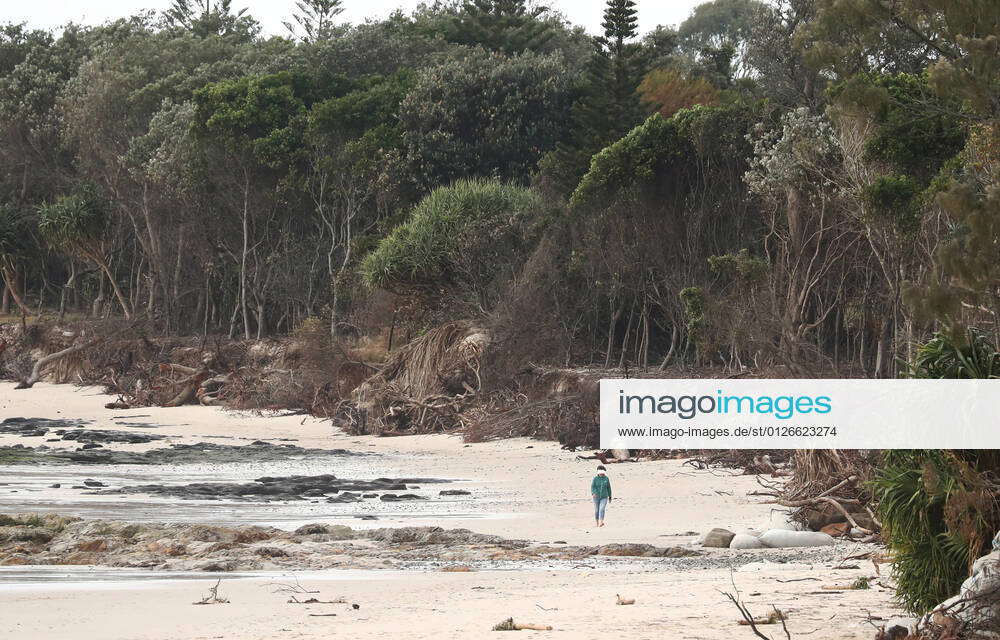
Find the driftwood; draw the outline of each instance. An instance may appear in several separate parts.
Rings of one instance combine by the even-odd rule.
[[[514,622],[513,618],[509,618],[493,626],[493,631],[511,631],[530,630],[549,631],[553,629],[553,626],[524,623],[518,623]]]
[[[221,604],[225,604],[230,603],[228,599],[218,595],[218,590],[221,583],[221,577],[212,588],[210,588],[207,595],[200,600],[193,603],[193,604],[198,605]]]
[[[40,358],[34,365],[30,376],[18,384],[15,389],[19,390],[24,389],[29,389],[41,379],[44,368],[49,364],[76,353],[83,351],[103,342],[108,337],[98,337],[84,343],[73,346]]]
[[[844,505],[855,505],[864,509],[877,527],[881,528],[881,524],[870,509],[855,498],[837,497],[830,495],[841,489],[857,482],[858,476],[852,475],[812,498],[792,499],[781,498],[776,490],[765,492],[754,492],[750,495],[770,496],[776,499],[766,503],[792,508],[813,507],[820,507],[828,504],[841,514],[852,527],[867,535],[875,535],[874,531],[859,525],[856,520]]]
[[[14,389],[29,389],[41,379],[44,368],[48,365],[69,356],[83,351],[102,343],[111,338],[135,327],[137,323],[134,322],[126,326],[120,328],[111,332],[106,335],[96,337],[84,343],[74,345],[62,350],[43,357],[36,361],[29,377],[18,384]]]
[[[173,399],[163,405],[166,407],[175,407],[191,403],[196,399],[196,395],[201,385],[212,373],[207,369],[202,369],[175,384],[182,388],[174,397]]]

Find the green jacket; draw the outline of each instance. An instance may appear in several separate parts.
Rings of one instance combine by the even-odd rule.
[[[603,475],[598,475],[593,478],[591,485],[591,493],[598,498],[607,498],[610,500],[612,496],[610,481],[608,477]]]

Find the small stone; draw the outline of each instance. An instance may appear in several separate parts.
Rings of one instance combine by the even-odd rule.
[[[728,530],[720,528],[714,528],[707,533],[701,543],[703,547],[718,548],[729,548],[731,542],[736,534]]]

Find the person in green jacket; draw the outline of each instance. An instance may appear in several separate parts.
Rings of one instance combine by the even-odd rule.
[[[595,507],[595,519],[597,527],[604,527],[604,522],[606,508],[612,497],[612,493],[610,481],[606,474],[606,468],[601,464],[597,469],[597,474],[593,479],[591,485],[591,491]]]

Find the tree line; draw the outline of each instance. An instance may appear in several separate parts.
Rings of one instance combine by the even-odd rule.
[[[286,36],[265,35],[250,13],[233,10],[229,0],[176,0],[165,13],[146,12],[94,26],[68,25],[56,33],[11,23],[0,28],[0,260],[3,314],[143,318],[163,334],[219,334],[250,339],[292,332],[309,318],[322,320],[334,341],[422,330],[449,317],[476,317],[494,328],[505,358],[554,364],[644,368],[696,363],[731,368],[781,366],[795,374],[895,376],[934,332],[996,344],[1000,330],[1000,193],[997,188],[1000,93],[1000,6],[988,0],[852,0],[714,0],[697,6],[683,23],[638,33],[639,2],[608,0],[596,38],[543,4],[517,0],[440,1],[354,25],[340,22],[341,0],[300,0],[289,7]]]

